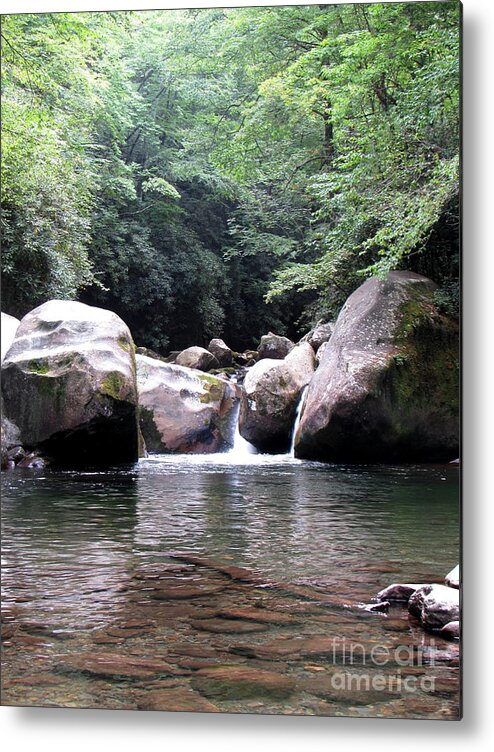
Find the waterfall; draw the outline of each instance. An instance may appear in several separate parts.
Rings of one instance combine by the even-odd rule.
[[[302,390],[300,396],[297,406],[295,419],[293,429],[291,440],[291,444],[289,453],[291,457],[295,457],[295,441],[298,428],[300,423],[302,412],[304,406],[306,394],[308,389],[308,384]]]
[[[240,401],[239,399],[235,417],[235,430],[233,440],[233,445],[229,452],[232,458],[237,458],[241,459],[258,453],[255,447],[242,437],[239,430]]]

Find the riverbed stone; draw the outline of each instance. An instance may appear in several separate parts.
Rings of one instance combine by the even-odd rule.
[[[284,359],[291,351],[295,347],[295,343],[286,337],[269,332],[268,334],[261,337],[260,343],[257,351],[259,360],[267,358],[272,359]]]
[[[234,387],[223,380],[199,370],[171,364],[137,355],[137,382],[139,397],[139,422],[148,453],[210,453],[219,451],[231,443],[234,427],[232,422],[234,408],[237,403]]]
[[[458,455],[459,434],[458,407],[459,336],[457,322],[443,314],[435,304],[436,285],[429,279],[411,272],[395,271],[383,278],[370,278],[351,295],[341,310],[327,348],[308,389],[295,448],[297,457],[327,461],[448,461]]]
[[[239,430],[241,435],[261,452],[277,453],[289,450],[298,401],[303,388],[309,383],[315,368],[315,358],[313,348],[307,343],[297,344],[283,360],[264,359],[255,364],[248,372],[244,381],[244,390],[242,394],[239,419]]]
[[[408,603],[409,612],[416,616],[421,622],[425,628],[432,630],[439,630],[451,621],[458,621],[460,612],[459,601],[459,590],[444,585],[432,584],[421,586],[411,597]]]
[[[65,655],[60,658],[56,667],[59,672],[79,672],[85,674],[112,679],[141,679],[150,678],[161,675],[175,675],[178,671],[165,660],[160,658],[147,658],[119,653],[97,652],[92,651]]]
[[[262,632],[268,630],[268,625],[251,621],[244,621],[239,619],[217,618],[209,618],[207,619],[201,619],[191,620],[190,624],[194,628],[200,631],[221,634],[238,634]]]
[[[175,361],[176,365],[206,372],[214,368],[219,368],[219,362],[213,354],[204,348],[196,346],[192,346],[182,351],[176,356]]]
[[[218,712],[218,708],[200,694],[196,692],[189,687],[183,686],[153,690],[144,693],[137,699],[137,705],[138,709],[143,710],[166,711],[171,712]]]
[[[264,608],[241,608],[223,609],[216,614],[223,619],[236,620],[242,620],[258,622],[264,624],[268,624],[288,626],[297,625],[301,623],[300,618],[293,617],[288,611],[287,613],[274,611]]]
[[[72,301],[51,300],[30,312],[22,319],[2,366],[2,392],[6,417],[19,428],[20,444],[30,450],[36,449],[52,458],[56,464],[64,466],[103,466],[136,460],[138,456],[137,398],[135,374],[134,347],[129,329],[121,319],[111,311]]]
[[[191,678],[192,687],[208,698],[216,698],[220,700],[238,700],[256,697],[268,697],[272,699],[284,699],[290,696],[296,689],[296,682],[291,677],[274,672],[242,665],[225,665],[200,670]]]

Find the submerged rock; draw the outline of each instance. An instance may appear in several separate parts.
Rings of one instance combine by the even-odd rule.
[[[291,350],[284,360],[266,359],[261,360],[252,367],[245,377],[239,419],[239,429],[241,436],[254,445],[259,451],[275,453],[285,451],[289,449],[297,405],[301,391],[309,382],[314,371],[315,363],[314,351],[308,343],[302,343]]]
[[[23,318],[2,367],[2,392],[6,415],[19,429],[19,443],[30,450],[37,449],[51,458],[55,464],[66,466],[105,466],[121,462],[136,461],[138,454],[137,408],[134,347],[130,333],[124,322],[114,312],[72,301],[52,300],[38,307]]]
[[[141,694],[137,701],[137,709],[146,710],[177,712],[218,712],[218,708],[199,694],[189,687],[183,686],[175,686],[175,687],[160,689],[155,689]]]
[[[262,336],[260,342],[258,350],[258,358],[259,360],[267,358],[272,359],[284,359],[291,351],[295,347],[295,343],[286,337],[269,332],[267,335]]]
[[[218,361],[212,353],[202,347],[194,346],[181,351],[176,357],[174,361],[177,365],[206,372],[214,368],[218,368],[219,364]]]
[[[435,283],[412,272],[390,272],[385,279],[371,278],[352,294],[343,307],[321,361],[308,390],[295,449],[297,457],[327,461],[443,461],[458,456],[459,431],[458,422],[458,323],[440,313],[434,302]]]
[[[1,337],[0,341],[1,347],[1,361],[2,363],[16,335],[17,330],[20,324],[20,320],[3,312],[1,314]]]
[[[226,381],[196,370],[166,363],[137,355],[137,380],[139,396],[139,420],[142,433],[148,451],[158,453],[210,453],[218,451],[230,442],[232,431],[232,411],[236,403],[235,391]]]
[[[78,672],[93,676],[111,679],[150,679],[160,675],[166,675],[170,676],[180,673],[165,660],[158,658],[154,659],[117,653],[97,652],[82,652],[65,655],[58,661],[56,669],[61,672]]]
[[[411,596],[408,605],[408,610],[419,619],[425,628],[432,630],[439,630],[451,621],[458,621],[460,613],[459,602],[459,591],[444,585],[430,584],[421,587]]]
[[[239,665],[224,665],[199,670],[191,679],[192,687],[208,698],[216,698],[222,700],[237,700],[261,696],[265,696],[275,699],[284,699],[296,690],[296,683],[292,678],[272,671]]]

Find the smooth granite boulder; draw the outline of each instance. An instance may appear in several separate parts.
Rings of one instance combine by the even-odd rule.
[[[429,279],[410,272],[390,272],[385,279],[371,278],[352,294],[343,307],[307,393],[295,447],[296,457],[326,461],[361,462],[448,461],[458,456],[459,434],[459,343],[457,322],[441,313],[435,303],[436,285]]]
[[[231,444],[233,437],[233,408],[238,404],[234,387],[224,380],[200,371],[137,355],[137,380],[139,396],[139,422],[147,451],[153,453],[213,453]]]
[[[52,300],[31,311],[22,320],[2,366],[2,393],[6,417],[19,428],[20,443],[29,450],[36,449],[49,457],[56,466],[104,466],[137,460],[138,454],[137,401],[134,348],[131,334],[125,324],[114,312],[72,301]]]

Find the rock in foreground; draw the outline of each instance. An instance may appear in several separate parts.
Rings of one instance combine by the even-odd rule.
[[[430,584],[421,587],[411,596],[408,605],[409,612],[416,616],[421,622],[426,629],[435,630],[439,630],[445,626],[450,622],[459,620],[460,613],[459,602],[459,591],[444,585]]]
[[[197,370],[170,364],[144,356],[136,355],[139,399],[139,417],[142,434],[148,451],[158,453],[210,453],[218,451],[231,441],[232,428],[232,410],[236,402],[234,389],[225,381]]]
[[[296,410],[301,391],[309,382],[314,372],[315,358],[313,348],[307,342],[294,347],[284,360],[264,359],[255,364],[248,372],[245,378],[239,420],[239,428],[241,436],[254,445],[259,451],[273,453],[287,451],[290,444]]]
[[[435,284],[425,277],[409,272],[390,272],[384,280],[372,278],[355,291],[345,303],[308,390],[295,449],[297,457],[327,461],[446,461],[458,455],[459,432],[458,417],[458,324],[440,313],[434,302]]]
[[[138,455],[137,408],[134,347],[130,333],[124,322],[113,312],[76,302],[53,300],[38,307],[23,318],[2,367],[2,392],[6,415],[19,429],[21,445],[29,449],[39,449],[58,465],[75,467],[112,464],[135,461]]]

